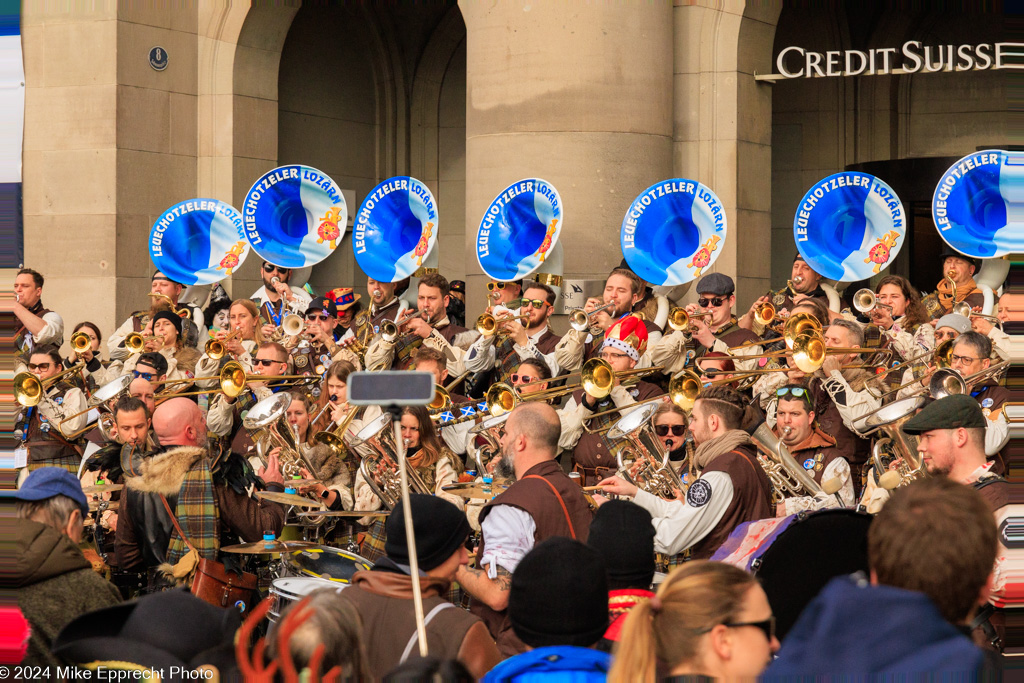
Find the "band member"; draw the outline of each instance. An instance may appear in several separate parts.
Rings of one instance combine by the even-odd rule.
[[[256,349],[264,340],[260,323],[259,310],[254,302],[246,299],[239,299],[232,302],[228,310],[229,321],[226,329],[212,333],[211,338],[221,342],[224,348],[225,357],[238,362],[247,374],[253,373],[253,355]],[[216,386],[219,373],[225,358],[213,359],[205,351],[196,366],[197,386],[207,388]],[[197,381],[204,378],[207,381]]]
[[[87,365],[81,374],[72,375],[72,379],[83,389],[87,387],[92,390],[117,378],[116,374],[109,374],[103,363],[99,350],[102,339],[98,326],[93,323],[86,321],[77,324],[73,330],[72,337],[80,332],[89,338],[90,344],[85,350],[80,353],[72,349],[69,356],[63,362],[64,369],[70,368],[81,361]]]
[[[44,278],[38,271],[23,267],[16,275],[14,285],[15,301],[13,305],[13,311],[18,321],[15,330],[15,345],[20,355],[22,365],[27,361],[29,353],[36,348],[52,344],[59,347],[63,340],[64,322],[59,314],[44,307],[41,301]]]
[[[201,356],[195,348],[183,344],[181,338],[184,320],[169,310],[158,311],[142,333],[145,339],[144,351],[157,353],[163,356],[167,362],[166,379],[182,380],[182,384],[170,384],[178,392],[191,383],[195,375],[196,366]],[[137,352],[124,361],[120,374],[128,374],[134,371],[143,354]]]
[[[409,309],[408,303],[395,295],[396,283],[380,282],[368,277],[367,282],[367,289],[370,300],[368,311],[370,315],[370,321],[374,334],[379,333],[379,327],[386,318],[395,321],[401,318]]]
[[[791,353],[782,358],[768,358],[766,368],[789,368],[787,372],[766,373],[758,377],[751,388],[752,395],[758,400],[762,408],[770,411],[770,404],[774,401],[776,389],[789,382],[806,384],[808,374],[797,368]],[[824,330],[829,326],[830,311],[816,299],[805,299],[793,307],[790,315],[804,314],[812,316]],[[764,340],[764,345],[766,353],[788,349],[782,336]]]
[[[118,441],[121,443],[119,468],[126,476],[139,476],[141,469],[141,462],[160,447],[152,430],[152,413],[140,399],[129,396],[119,400],[114,409],[114,415]]]
[[[584,361],[599,353],[603,339],[595,335],[599,332],[604,333],[625,316],[629,315],[643,294],[643,282],[629,269],[615,268],[607,278],[602,297],[592,297],[587,300],[583,310],[590,315],[591,328],[587,330],[570,329],[556,345],[555,360],[561,371],[577,372]],[[644,326],[648,333],[648,340],[653,343],[661,338],[661,331],[652,322],[644,321]],[[598,309],[607,304],[614,304],[607,309],[594,313]]]
[[[1010,351],[1011,339],[1009,334],[995,324],[992,319],[981,315],[971,315],[970,322],[972,330],[989,338],[993,346],[993,361],[1010,360]],[[1002,323],[1002,308],[1000,314],[995,320]],[[1004,294],[1001,300],[1009,298]]]
[[[296,367],[301,371],[314,370],[319,367],[326,367],[336,360],[347,360],[357,367],[361,367],[359,356],[350,349],[340,344],[341,333],[338,328],[338,312],[335,302],[328,297],[318,297],[311,302],[305,313],[306,326],[305,333],[309,343],[307,355],[302,348],[296,349],[293,355]],[[308,357],[304,360],[300,357],[304,355]]]
[[[487,311],[490,312],[496,307],[500,306],[507,307],[511,303],[521,298],[522,292],[522,281],[505,282],[494,280],[489,280],[486,285],[488,291],[487,300],[488,302]]]
[[[705,384],[714,381],[729,379],[736,373],[734,359],[727,354],[716,351],[711,351],[694,361],[694,369]],[[726,384],[736,388],[736,382]]]
[[[137,376],[129,385],[129,396],[138,399],[144,403],[151,416],[155,410],[155,389],[149,380]]]
[[[522,321],[518,320],[499,321],[499,333],[478,338],[466,354],[465,363],[467,371],[478,372],[493,368],[497,370],[496,381],[507,382],[512,369],[522,360],[528,358],[539,358],[548,364],[552,377],[560,373],[554,350],[560,339],[548,327],[549,318],[554,313],[555,291],[543,283],[527,282],[518,313],[529,317]]]
[[[584,543],[588,536],[592,514],[580,487],[563,472],[556,461],[560,431],[559,418],[552,407],[541,403],[522,403],[514,409],[505,423],[505,434],[501,441],[503,456],[500,462],[503,476],[515,476],[515,483],[489,503],[480,514],[481,535],[476,568],[461,565],[455,577],[462,588],[474,598],[470,611],[484,619],[503,656],[509,656],[525,650],[525,645],[515,636],[507,612],[512,575],[520,561],[535,545],[553,536],[567,536]]]
[[[290,310],[300,315],[308,308],[311,297],[303,288],[288,285],[294,272],[290,269],[276,266],[264,260],[261,270],[263,286],[249,297],[258,307],[263,325],[263,335],[269,338],[273,333],[273,328],[277,328]]]
[[[656,531],[655,550],[673,556],[690,547],[692,559],[708,559],[740,523],[772,517],[774,512],[770,507],[771,489],[767,475],[757,462],[755,449],[748,434],[739,428],[746,403],[735,390],[724,387],[710,387],[700,393],[691,412],[690,429],[696,445],[695,462],[701,476],[688,487],[684,502],[664,500],[642,490],[618,477],[607,478],[599,484],[606,492],[633,497],[634,501],[652,514]]]
[[[688,459],[690,452],[687,436],[688,432],[686,412],[672,401],[668,401],[658,406],[653,418],[654,431],[657,437],[662,443],[669,455],[669,462],[685,485],[689,480],[689,470],[693,463]]]
[[[152,332],[146,333],[157,313],[165,311],[173,313],[172,306],[180,313],[185,308],[188,312],[188,321],[181,325],[182,346],[195,347],[201,338],[205,338],[204,318],[201,310],[190,304],[178,305],[178,299],[184,286],[167,278],[161,271],[157,270],[152,277],[150,293],[150,309],[135,312],[112,334],[107,343],[110,360],[126,360],[131,354],[124,344],[125,338],[132,332],[141,333],[148,337]]]
[[[354,293],[353,288],[336,288],[327,292],[325,296],[334,302],[337,310],[337,326],[335,330],[335,337],[340,340],[355,334],[357,330],[354,324],[356,316],[362,311],[361,295]]]
[[[650,355],[652,364],[666,366],[666,374],[677,373],[683,370],[690,360],[689,350],[698,358],[712,351],[734,355],[733,362],[743,370],[753,370],[757,361],[736,361],[741,356],[757,356],[763,352],[760,344],[729,352],[729,347],[758,341],[759,337],[750,330],[740,327],[733,313],[735,302],[735,284],[731,278],[721,273],[712,273],[703,277],[697,284],[698,299],[696,305],[691,304],[686,307],[687,313],[691,316],[690,329],[670,332],[651,345]]]
[[[805,386],[789,384],[777,390],[776,426],[773,431],[787,448],[793,457],[819,485],[832,479],[840,479],[842,486],[836,495],[829,495],[790,497],[779,503],[776,510],[777,516],[786,516],[800,511],[830,508],[839,506],[841,497],[843,507],[853,507],[855,500],[850,464],[839,453],[835,447],[836,441],[816,424],[816,417],[810,391]]]
[[[434,375],[436,387],[444,387],[448,378],[448,373],[444,355],[439,351],[430,347],[422,346],[414,352],[412,368],[418,371],[430,372]],[[465,421],[450,425],[445,425],[443,416],[436,424],[439,434],[444,442],[454,454],[464,460],[467,452],[468,443],[473,440],[469,432],[474,425],[474,421]],[[470,407],[475,412],[477,408],[476,402],[465,396],[453,391],[449,394],[453,407],[448,411],[453,419],[461,416],[461,410],[453,406]]]
[[[465,282],[461,280],[455,280],[450,282],[451,294],[447,311],[450,320],[455,324],[463,326],[466,324],[465,291]]]
[[[943,316],[936,321],[934,325],[935,329],[934,337],[936,346],[947,340],[954,339],[960,335],[971,330],[971,321],[967,318],[958,314],[950,313]]]
[[[411,406],[403,409],[401,416],[401,438],[405,444],[407,464],[417,473],[429,492],[450,502],[460,509],[464,510],[464,500],[443,490],[447,486],[456,482],[462,470],[460,460],[439,440],[427,410],[421,406]],[[385,530],[383,521],[378,518],[369,528],[361,550],[361,555],[372,561],[384,555]],[[378,510],[383,503],[367,483],[362,468],[355,477],[355,503],[358,510]],[[379,486],[381,473],[375,471],[370,473]]]
[[[881,279],[875,289],[877,304],[868,314],[872,322],[883,330],[898,354],[906,361],[922,352],[934,349],[934,329],[928,322],[929,318],[919,293],[906,279],[900,276],[890,275]]]
[[[314,433],[324,430],[336,432],[339,426],[344,423],[348,425],[342,438],[346,439],[356,436],[364,427],[382,414],[381,408],[375,405],[365,406],[352,406],[347,401],[347,380],[350,374],[356,371],[355,366],[343,359],[332,364],[328,370],[320,387],[319,403],[316,410],[316,417],[313,427]],[[349,420],[350,411],[356,412]]]
[[[153,416],[153,428],[164,450],[143,461],[139,477],[127,477],[125,493],[119,512],[116,550],[119,566],[127,570],[149,570],[151,588],[163,584],[158,567],[163,564],[177,564],[193,547],[203,559],[218,560],[220,547],[243,541],[258,541],[268,532],[279,534],[284,525],[285,511],[279,504],[261,501],[246,494],[245,489],[260,483],[247,476],[245,466],[231,462],[221,463],[216,472],[212,472],[206,450],[206,425],[198,405],[184,398],[176,398],[163,403]],[[270,490],[283,491],[282,480],[276,461],[272,460],[270,466],[260,474]],[[188,539],[183,538],[172,522],[172,514]],[[239,457],[232,454],[230,462]]]
[[[1004,449],[1009,440],[1009,427],[1003,408],[1006,402],[1011,400],[1011,392],[994,377],[989,377],[979,382],[972,382],[968,389],[971,395],[980,405],[987,422],[985,441],[985,453],[994,461],[993,470],[996,474],[1006,475],[1008,463]],[[956,339],[952,350],[951,367],[966,378],[990,367],[991,343],[988,338],[972,331],[965,333]]]
[[[304,468],[300,469],[303,478],[320,480],[317,484],[300,487],[300,493],[311,493],[331,510],[351,510],[353,505],[352,486],[352,475],[348,464],[334,453],[331,448],[325,445],[312,443],[314,432],[311,424],[313,403],[307,395],[299,391],[291,392],[293,399],[286,412],[287,421],[296,434],[298,443],[315,469],[311,472]],[[280,448],[275,448],[269,453],[280,459]]]
[[[459,375],[464,371],[462,361],[465,351],[476,338],[477,333],[451,324],[447,317],[446,308],[449,298],[449,282],[440,274],[433,273],[423,276],[418,285],[418,305],[419,315],[408,320],[396,340],[388,341],[378,336],[366,352],[366,368],[393,367],[397,369],[406,369],[411,365],[413,352],[423,344],[443,352],[447,361],[449,372]]]
[[[974,311],[980,311],[984,303],[984,294],[976,285],[973,277],[978,266],[978,260],[958,252],[946,245],[942,254],[942,267],[943,279],[938,282],[936,292],[926,297],[924,303],[931,318],[936,319],[951,312],[954,304],[962,302],[968,303]]]
[[[608,396],[601,398],[590,395],[582,388],[574,392],[562,411],[563,430],[560,447],[573,450],[573,470],[580,474],[586,486],[592,485],[617,471],[616,454],[626,444],[622,441],[612,441],[607,436],[607,429],[629,411],[620,411],[591,418],[593,414],[609,411],[615,408],[626,408],[635,403],[663,394],[658,386],[643,381],[631,386],[623,386],[616,376],[613,388]],[[647,330],[637,317],[631,315],[620,320],[609,330],[599,354],[617,373],[635,368],[647,345]]]
[[[19,452],[24,453],[24,460],[16,453],[16,467],[27,467],[28,471],[47,466],[61,467],[76,474],[81,460],[81,450],[67,439],[87,425],[86,399],[82,391],[66,380],[66,376],[44,389],[37,406],[22,408],[17,427],[21,433]],[[34,349],[28,359],[28,369],[42,384],[59,374],[63,363],[55,347],[47,346]],[[81,413],[74,418],[67,418],[77,413]]]

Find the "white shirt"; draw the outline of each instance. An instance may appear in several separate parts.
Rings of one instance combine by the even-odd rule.
[[[514,572],[522,558],[533,548],[536,529],[536,524],[531,515],[520,508],[509,505],[494,505],[481,525],[482,536],[485,540],[485,550],[478,562],[478,566],[487,566],[488,578],[495,579],[497,574],[497,566],[501,566],[510,573]]]
[[[642,490],[637,491],[634,502],[651,513],[655,532],[655,551],[670,555],[675,555],[692,546],[707,536],[722,519],[733,498],[734,490],[730,475],[721,471],[713,471],[699,477],[690,487],[685,504],[678,501],[667,501]],[[705,483],[706,496],[701,503],[689,494],[701,480]]]
[[[495,342],[497,334],[486,337],[481,336],[472,344],[465,357],[464,361],[466,369],[474,372],[478,372],[492,368],[497,365]],[[548,366],[553,378],[559,374],[560,368],[553,351],[547,354],[542,353],[536,345],[539,340],[549,329],[546,324],[533,334],[528,334],[526,346],[514,345],[514,350],[522,360],[536,358],[544,361]]]
[[[298,315],[304,316],[312,299],[305,290],[291,285],[290,289],[295,297],[295,301],[286,302],[286,307],[290,309]],[[250,296],[250,299],[257,303],[257,307],[262,307],[263,304],[270,301],[267,295],[266,287],[261,287]]]

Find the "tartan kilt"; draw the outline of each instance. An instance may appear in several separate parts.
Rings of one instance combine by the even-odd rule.
[[[689,560],[689,549],[675,555],[668,555],[661,553],[655,553],[655,560],[656,570],[660,572],[667,573],[673,569],[682,565]]]
[[[31,462],[27,464],[27,470],[30,471],[45,467],[58,467],[77,475],[81,462],[81,457],[77,455],[69,455],[67,456],[61,456],[45,460]]]

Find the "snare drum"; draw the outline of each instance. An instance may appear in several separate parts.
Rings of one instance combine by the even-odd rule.
[[[288,577],[276,579],[272,582],[269,592],[273,599],[273,603],[268,615],[268,620],[272,623],[277,623],[283,611],[291,604],[298,601],[315,590],[327,588],[339,591],[346,587],[325,579],[311,577]]]
[[[348,584],[355,573],[359,571],[369,570],[373,567],[370,561],[354,553],[332,547],[318,547],[294,552],[289,559],[292,569],[301,576],[313,577],[339,583]]]

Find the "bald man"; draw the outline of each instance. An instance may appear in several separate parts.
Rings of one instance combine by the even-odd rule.
[[[218,547],[261,539],[265,531],[280,534],[286,513],[280,505],[251,498],[245,492],[249,485],[265,487],[239,455],[233,453],[213,470],[205,449],[207,434],[204,416],[196,404],[186,398],[175,398],[162,403],[153,414],[153,428],[162,449],[142,462],[138,476],[127,476],[125,494],[122,500],[115,548],[120,567],[130,571],[148,571],[152,589],[166,584],[157,567],[163,563],[176,564],[189,550],[174,527],[168,506],[192,544],[205,559],[219,559]],[[280,469],[273,460],[262,474],[268,489],[282,491]]]
[[[496,474],[515,478],[515,483],[485,506],[479,517],[482,535],[478,553],[478,570],[461,565],[455,579],[474,598],[471,611],[481,617],[494,637],[503,656],[508,657],[525,651],[526,647],[514,634],[507,613],[511,576],[519,562],[535,545],[552,536],[563,536],[586,542],[593,514],[579,485],[567,476],[556,461],[561,427],[558,414],[549,404],[539,403],[522,403],[514,409],[505,424],[505,434],[501,441],[502,458],[496,469]]]
[[[154,414],[156,409],[155,400],[155,388],[151,382],[139,376],[129,384],[129,396],[141,400],[145,405],[150,415]]]

